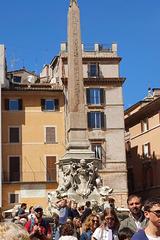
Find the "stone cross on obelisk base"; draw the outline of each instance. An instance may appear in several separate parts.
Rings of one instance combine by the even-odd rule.
[[[96,165],[97,161],[95,158],[95,154],[90,149],[90,144],[88,140],[87,133],[87,116],[85,108],[84,93],[83,75],[82,54],[82,48],[80,28],[80,14],[78,5],[76,0],[71,0],[68,15],[68,76],[67,95],[66,118],[66,152],[62,159],[59,160],[59,186],[57,189],[55,194],[57,198],[60,198],[66,196],[79,202],[85,202],[87,198],[87,200],[95,200],[99,201],[101,197],[106,195],[112,190],[108,187],[102,187],[102,180],[98,173],[98,169]]]

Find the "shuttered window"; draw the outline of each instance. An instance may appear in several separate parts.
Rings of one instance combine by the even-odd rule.
[[[141,132],[145,132],[145,131],[149,130],[149,125],[148,118],[146,118],[142,120],[141,123]]]
[[[9,198],[9,202],[10,204],[15,203],[19,203],[19,194],[11,193],[10,192]]]
[[[98,112],[88,112],[88,128],[90,128],[103,129],[105,126],[105,116],[104,112],[100,112],[96,111]]]
[[[9,181],[20,181],[20,157],[9,157]]]
[[[46,177],[47,181],[56,181],[56,157],[54,156],[47,156],[46,159]]]
[[[98,77],[99,75],[99,64],[97,63],[91,63],[89,64],[88,65],[88,77]]]
[[[6,99],[4,100],[5,102],[4,106],[5,104],[5,110],[13,111],[17,111],[22,110],[23,106],[22,101],[22,99]]]
[[[9,130],[9,142],[12,143],[19,143],[20,142],[19,137],[19,128],[17,127],[10,127]]]
[[[91,89],[86,89],[87,99],[87,104],[91,105],[94,104],[94,105],[97,104],[104,104],[105,98],[105,94],[104,89],[96,88],[89,88]]]
[[[46,127],[46,142],[44,143],[48,144],[52,144],[56,143],[56,142],[55,127]]]
[[[143,157],[150,157],[151,155],[151,148],[150,143],[145,143],[147,144],[142,145],[142,153]]]
[[[41,99],[41,107],[42,111],[58,111],[59,109],[59,100],[57,99]]]

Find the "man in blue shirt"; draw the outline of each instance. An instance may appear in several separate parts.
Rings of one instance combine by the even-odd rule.
[[[160,198],[152,198],[148,200],[147,200],[144,205],[144,213],[147,220],[148,218],[148,223],[146,228],[143,230],[138,231],[138,232],[133,235],[132,240],[157,240],[155,239],[159,240],[160,238]]]

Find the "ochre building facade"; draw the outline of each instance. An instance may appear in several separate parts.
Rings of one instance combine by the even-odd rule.
[[[159,176],[160,166],[160,143],[159,139],[160,133],[160,89],[149,90],[148,96],[143,100],[138,102],[129,108],[125,112],[125,118],[126,140],[126,154],[127,158],[128,178],[128,185],[130,193],[137,193],[141,195],[144,199],[148,197],[155,196],[159,196],[160,192],[160,180]]]

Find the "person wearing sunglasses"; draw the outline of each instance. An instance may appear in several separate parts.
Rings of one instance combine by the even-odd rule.
[[[113,208],[106,208],[103,213],[102,218],[103,223],[95,230],[92,236],[92,240],[118,240],[118,235],[119,221],[117,216]]]
[[[80,240],[91,240],[91,238],[95,229],[99,227],[100,223],[100,219],[98,215],[92,213],[92,214],[89,215],[86,219],[84,223],[84,230],[81,235]]]
[[[160,238],[160,198],[153,198],[146,200],[146,201],[144,205],[144,213],[147,220],[148,218],[148,223],[145,229],[144,230],[140,230],[136,233],[133,235],[132,240],[159,240]]]

